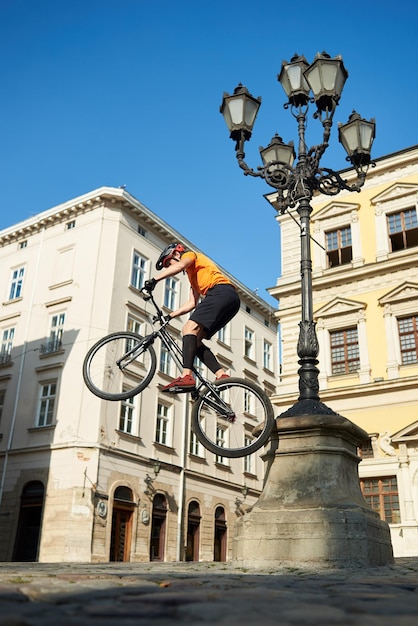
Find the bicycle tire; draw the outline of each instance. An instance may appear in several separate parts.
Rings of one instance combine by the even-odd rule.
[[[104,337],[91,347],[86,356],[83,363],[83,376],[85,384],[91,392],[100,398],[112,401],[125,400],[138,394],[147,387],[155,373],[157,361],[155,351],[148,338],[144,338],[130,331],[122,331],[110,334]],[[135,348],[134,359],[128,363],[122,368],[118,366],[117,361],[133,346],[129,346],[128,342],[135,342]]]
[[[223,393],[224,399],[235,413],[235,419],[233,423],[228,421],[209,405],[207,399],[213,398],[213,392],[207,387],[193,405],[191,413],[192,428],[201,444],[213,453],[222,457],[235,458],[249,455],[264,446],[271,434],[274,423],[273,407],[266,393],[258,385],[246,380],[232,377],[227,379],[223,379],[215,383],[216,389]],[[219,439],[219,427],[225,432],[225,438]],[[257,426],[257,432],[253,432]]]

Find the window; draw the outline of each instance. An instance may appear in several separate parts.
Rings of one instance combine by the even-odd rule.
[[[20,242],[18,247],[20,248],[18,249],[23,249],[27,247],[27,242],[28,244],[27,240],[24,240]]]
[[[388,477],[366,479],[362,479],[360,483],[363,495],[371,508],[379,513],[381,519],[389,523],[400,523],[400,513],[398,489],[396,476]]]
[[[135,250],[133,254],[133,259],[131,275],[131,285],[137,289],[140,290],[144,285],[146,274],[147,260],[143,257]]]
[[[141,335],[141,331],[142,325],[141,321],[129,315],[128,317],[127,324],[127,330],[128,330],[135,333],[139,335]]]
[[[163,404],[159,403],[157,410],[156,437],[155,438],[157,443],[164,445],[168,445],[169,425],[169,407]]]
[[[133,433],[134,412],[135,408],[134,403],[134,398],[128,398],[121,402],[121,407],[119,423],[119,430],[129,434]],[[126,391],[126,389],[123,390]]]
[[[45,354],[55,352],[61,349],[62,341],[62,336],[64,328],[65,320],[65,313],[60,313],[52,316],[51,319],[50,331],[48,343],[41,346],[41,353]]]
[[[253,472],[253,455],[249,455],[244,457],[244,472],[252,474]],[[248,446],[252,443],[253,439],[248,435],[246,435],[244,439],[245,444],[243,445]]]
[[[23,281],[24,274],[25,268],[22,267],[17,269],[13,270],[9,293],[9,300],[12,300],[21,297]]]
[[[359,216],[360,204],[351,202],[345,202],[337,200],[333,200],[319,211],[315,211],[312,217],[312,231],[314,240],[320,245],[314,245],[312,249],[312,265],[313,275],[321,275],[332,267],[350,264],[354,267],[358,267],[364,264],[361,241]],[[294,265],[294,259],[292,255],[286,260],[282,260],[286,266]]]
[[[203,456],[202,451],[203,453],[203,449],[202,445],[196,436],[196,435],[193,430],[191,430],[190,435],[190,445],[189,450],[190,454],[197,456]]]
[[[369,439],[358,448],[358,453],[361,459],[374,458],[374,453],[371,439],[369,436]]]
[[[387,216],[388,231],[391,249],[392,252],[416,246],[418,245],[418,225],[416,209],[414,208],[409,208],[398,212],[389,214]]]
[[[326,237],[326,245],[327,263],[328,267],[333,267],[346,264],[352,262],[352,250],[351,229],[349,225],[335,230],[330,231],[325,233]]]
[[[171,371],[172,359],[171,355],[166,346],[162,344],[161,343],[160,360],[160,365],[159,367],[161,372],[169,376]]]
[[[264,340],[263,345],[263,367],[268,370],[272,372],[272,344],[266,340]]]
[[[253,415],[254,413],[253,406],[254,398],[254,394],[250,391],[246,389],[244,391],[244,412],[248,414]]]
[[[143,238],[147,237],[147,232],[142,226],[138,225],[137,230],[138,234],[140,234]]]
[[[331,359],[332,375],[345,374],[358,371],[360,364],[360,359],[357,328],[349,328],[349,329],[334,331],[330,332]]]
[[[15,333],[15,328],[10,328],[4,330],[1,337],[0,354],[0,364],[8,363],[11,359],[11,354],[13,345],[13,341]]]
[[[225,428],[221,426],[217,426],[216,433],[216,444],[220,447],[224,447],[226,442],[226,432]],[[215,455],[215,462],[221,464],[226,464],[226,462],[225,457],[219,455]]]
[[[230,326],[228,323],[227,325],[220,329],[217,334],[217,340],[223,344],[227,346],[230,346],[230,335],[231,331]]]
[[[418,363],[418,331],[417,316],[410,316],[412,317],[399,318],[398,322],[399,337],[400,343],[402,364],[414,363]]]
[[[170,277],[165,280],[164,302],[164,306],[171,310],[177,309],[178,278]]]
[[[38,417],[37,425],[38,427],[51,425],[53,420],[55,403],[56,395],[56,381],[41,385],[41,393]]]
[[[198,373],[199,372],[203,377],[204,373],[204,365],[202,361],[197,357],[196,356],[194,363],[194,367]]]
[[[244,339],[245,337],[244,346],[244,352],[245,356],[253,360],[254,360],[254,332],[248,328],[246,327],[245,326],[245,330]]]
[[[69,222],[67,222],[65,226],[66,230],[70,230],[74,228],[75,228],[76,222],[77,221],[73,220]]]

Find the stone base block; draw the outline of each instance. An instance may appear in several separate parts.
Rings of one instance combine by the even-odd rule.
[[[260,510],[254,509],[238,520],[235,526],[234,547],[233,559],[240,565],[256,568],[272,568],[285,565],[303,568],[374,566],[383,565],[393,562],[392,546],[388,527],[373,511],[357,507],[341,509],[339,508],[295,510]]]
[[[272,436],[270,452],[266,454],[266,479],[262,494],[253,508],[236,522],[233,557],[236,562],[251,567],[274,567],[278,565],[329,567],[375,566],[394,562],[389,526],[368,505],[361,492],[359,483],[357,447],[368,438],[367,434],[345,418],[330,411],[324,414],[277,418],[277,432]]]

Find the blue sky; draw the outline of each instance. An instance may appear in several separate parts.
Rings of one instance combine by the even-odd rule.
[[[418,90],[416,75],[418,10],[416,3],[364,0],[359,4],[233,0],[175,0],[0,0],[0,66],[1,86],[0,109],[0,230],[103,185],[126,185],[128,191],[262,297],[273,303],[265,289],[274,285],[280,272],[280,234],[275,214],[262,195],[272,190],[260,179],[245,177],[236,164],[234,147],[219,109],[224,91],[231,93],[239,82],[263,100],[251,140],[247,145],[247,162],[255,169],[260,164],[259,145],[266,146],[276,132],[286,141],[296,140],[296,122],[283,107],[286,98],[277,78],[283,58],[289,60],[296,51],[312,61],[317,52],[327,51],[331,56],[341,54],[349,74],[337,112],[329,148],[321,163],[326,167],[345,169],[345,153],[337,138],[336,123],[346,121],[353,108],[366,118],[376,117],[377,129],[373,152],[375,158],[418,144],[415,110]],[[308,145],[321,142],[320,125],[309,114]]]

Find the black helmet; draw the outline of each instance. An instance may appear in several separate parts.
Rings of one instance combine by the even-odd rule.
[[[173,256],[176,251],[182,253],[186,251],[183,245],[179,243],[170,244],[164,249],[156,263],[156,269],[159,270],[163,269],[163,267],[167,267],[169,261]]]

